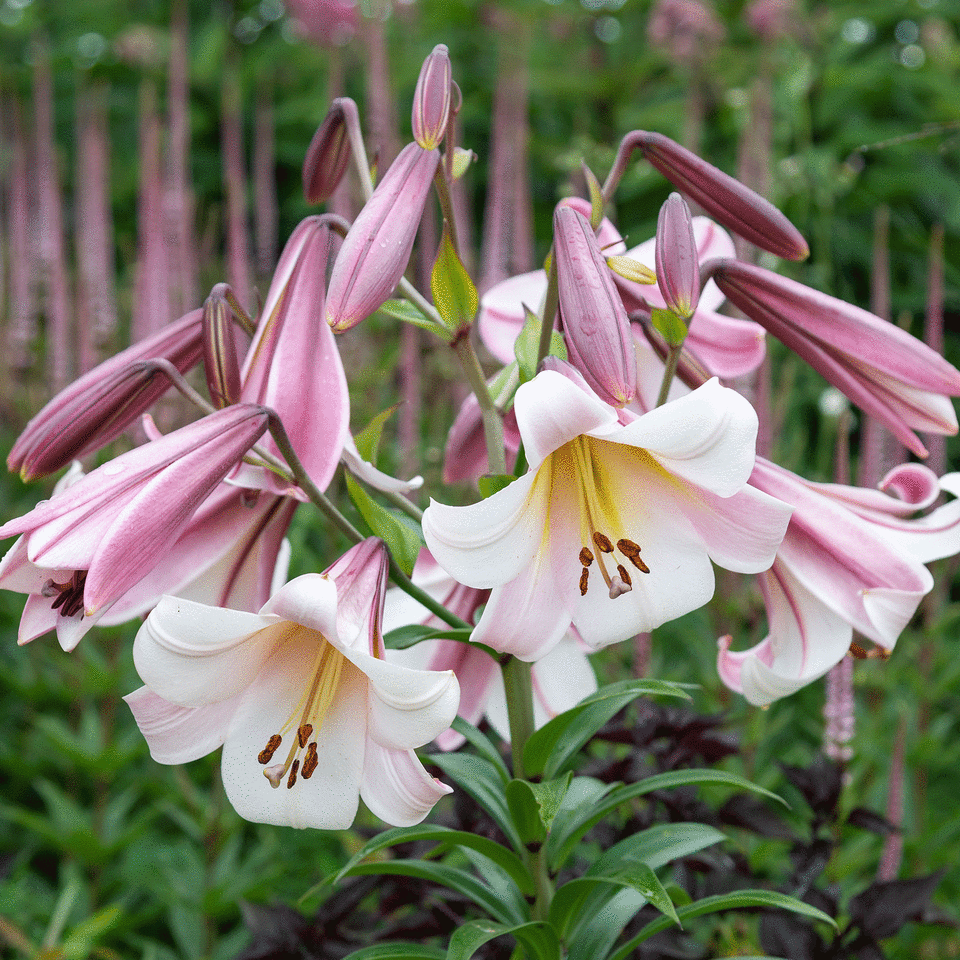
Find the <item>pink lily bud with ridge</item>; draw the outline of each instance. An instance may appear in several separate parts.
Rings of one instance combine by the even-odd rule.
[[[575,209],[561,204],[554,213],[554,254],[557,269],[560,315],[571,362],[579,371],[599,398],[615,407],[622,407],[632,400],[636,392],[636,363],[634,346],[628,318],[593,230],[588,221]]]
[[[621,142],[611,178],[617,180],[633,150],[639,149],[647,161],[680,191],[700,205],[708,214],[730,230],[762,249],[788,260],[804,260],[809,254],[808,245],[797,229],[773,204],[735,179],[662,134],[635,130]]]
[[[349,397],[346,379],[333,332],[324,320],[326,271],[340,240],[325,216],[312,216],[301,222],[288,240],[271,283],[256,332],[241,373],[240,402],[261,404],[278,413],[295,451],[314,483],[325,490],[337,467],[349,430]],[[271,471],[242,467],[236,481],[278,494],[290,493],[289,485]],[[267,437],[263,447],[279,456],[275,443]]]
[[[351,98],[337,98],[332,103],[327,115],[314,135],[306,153],[303,166],[303,188],[305,197],[309,203],[317,204],[325,202],[334,192],[342,179],[351,155],[350,126],[360,127],[356,103]]]
[[[683,320],[689,320],[696,310],[699,301],[700,287],[700,274],[697,245],[695,240],[689,207],[679,193],[673,192],[659,211],[655,251],[657,282],[667,308]]]
[[[148,361],[158,358],[168,360],[183,374],[194,367],[202,357],[202,310],[195,310],[151,336],[98,365],[55,396],[30,421],[14,445],[7,459],[8,470],[20,472],[22,479],[28,481],[50,474],[66,466],[74,459],[96,451],[116,438],[170,388],[169,379]]]
[[[923,458],[928,452],[914,430],[954,436],[959,428],[951,397],[960,395],[960,372],[930,347],[895,325],[863,309],[762,268],[733,259],[720,259],[704,264],[703,277],[710,276],[733,304],[791,349],[868,414],[880,421],[912,452]]]
[[[203,333],[204,367],[208,389],[213,405],[219,409],[237,401],[240,391],[240,371],[237,341],[232,309],[225,294],[224,285],[217,285],[206,300],[203,310]]]
[[[0,526],[0,539],[22,534],[0,563],[0,588],[29,594],[20,626],[19,643],[25,643],[55,627],[62,646],[70,650],[103,612],[156,567],[184,530],[200,505],[267,429],[268,411],[256,406],[239,403],[119,456],[22,516]]]
[[[390,167],[361,211],[346,237],[333,268],[326,296],[326,319],[335,332],[344,332],[372,314],[388,299],[400,280],[407,266],[428,194],[439,162],[439,152],[411,143],[404,148]]]
[[[452,87],[452,70],[447,46],[439,43],[423,63],[414,94],[412,112],[412,128],[415,141],[423,148],[429,150],[437,148],[444,138],[450,111]]]

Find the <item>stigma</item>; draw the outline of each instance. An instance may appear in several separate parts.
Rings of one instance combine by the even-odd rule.
[[[631,591],[633,586],[632,577],[626,565],[617,561],[617,553],[634,568],[642,573],[649,573],[650,569],[640,556],[641,548],[634,541],[624,538],[617,539],[616,546],[607,535],[600,531],[593,531],[591,541],[597,551],[596,556],[589,546],[583,546],[579,552],[578,558],[582,566],[579,583],[580,595],[585,596],[589,586],[590,568],[596,559],[598,569],[608,589],[608,595],[612,600]],[[610,573],[607,569],[607,562],[616,563],[616,573]]]

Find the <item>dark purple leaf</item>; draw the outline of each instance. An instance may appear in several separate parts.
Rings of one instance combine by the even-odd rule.
[[[920,920],[930,904],[930,900],[943,875],[943,870],[925,877],[875,883],[850,900],[848,907],[852,922],[858,926],[862,933],[877,941],[893,936],[908,922]]]

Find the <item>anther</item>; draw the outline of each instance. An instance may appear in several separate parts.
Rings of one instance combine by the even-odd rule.
[[[304,780],[309,779],[318,766],[319,762],[316,742],[312,742],[308,745],[307,754],[304,760],[301,773]]]
[[[622,564],[618,564],[617,569],[621,579],[628,587],[632,587],[632,580],[629,574],[626,569]]]
[[[589,571],[585,566],[581,572],[579,586],[581,596],[585,596],[587,592],[588,588]]]
[[[630,592],[631,587],[624,582],[619,576],[615,576],[610,580],[609,591],[609,599],[615,599],[621,595]]]
[[[587,547],[583,547],[580,551],[579,556],[579,560],[583,567],[588,567],[593,563],[594,557],[593,553]]]
[[[313,726],[308,723],[299,727],[298,732],[298,742],[301,749],[305,747],[313,731]]]
[[[258,762],[263,765],[268,764],[283,740],[280,734],[273,734],[269,739],[267,745],[258,755]]]
[[[291,765],[290,772],[286,785],[289,790],[295,785],[300,764],[299,759],[295,759]]]
[[[603,553],[613,553],[614,547],[610,539],[602,533],[594,532],[592,539],[597,548]]]

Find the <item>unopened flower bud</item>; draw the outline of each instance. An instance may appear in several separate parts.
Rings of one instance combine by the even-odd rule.
[[[809,254],[808,245],[800,233],[775,206],[755,192],[662,134],[639,131],[635,131],[623,139],[614,168],[622,171],[627,156],[635,149],[639,149],[650,163],[679,190],[699,204],[708,214],[721,224],[758,247],[789,260],[804,260]]]
[[[26,482],[57,471],[75,459],[98,450],[117,437],[170,388],[170,380],[148,361],[155,359],[167,360],[182,373],[191,369],[201,358],[201,310],[195,310],[145,340],[130,347],[94,368],[58,394],[30,421],[14,445],[7,460],[8,469],[19,472]]]
[[[655,253],[657,281],[665,303],[668,309],[686,321],[695,311],[699,300],[700,286],[698,252],[693,230],[690,211],[686,203],[679,193],[673,192],[661,208],[658,219]]]
[[[450,111],[452,82],[450,61],[446,45],[438,44],[423,63],[414,94],[412,114],[412,125],[414,138],[421,147],[428,150],[438,147],[444,137]]]
[[[588,221],[570,205],[559,205],[554,214],[554,255],[556,259],[560,312],[570,360],[595,392],[607,403],[620,407],[630,402],[636,394],[636,366],[635,351],[629,321],[594,233]]]
[[[309,203],[317,204],[325,202],[332,194],[342,179],[351,154],[349,125],[353,124],[360,125],[355,101],[348,98],[339,98],[334,100],[324,120],[314,135],[306,153],[303,168],[303,186],[305,197]]]
[[[204,367],[208,389],[213,405],[219,409],[236,402],[240,394],[241,381],[234,319],[222,285],[218,284],[207,299],[203,309],[203,335]]]
[[[415,142],[404,148],[388,170],[349,231],[333,267],[326,298],[326,319],[337,333],[349,329],[376,311],[388,298],[400,280],[408,263],[424,207],[439,161],[439,151],[425,149]]]

